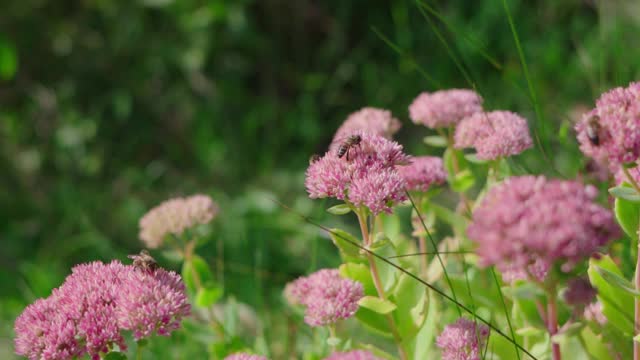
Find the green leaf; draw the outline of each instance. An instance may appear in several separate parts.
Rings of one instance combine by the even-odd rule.
[[[364,295],[377,296],[377,292],[370,273],[369,267],[366,264],[349,262],[340,265],[339,270],[341,276],[360,282],[364,288]]]
[[[432,354],[432,350],[441,320],[438,309],[438,299],[434,296],[430,296],[427,300],[428,307],[425,311],[425,320],[418,332],[414,337],[407,339],[403,338],[403,342],[408,351],[408,358],[412,360],[422,360],[436,357]]]
[[[334,215],[344,215],[349,213],[353,210],[346,204],[341,204],[330,207],[326,211]]]
[[[609,189],[609,193],[616,198],[625,200],[636,203],[640,203],[640,194],[634,189],[628,186],[620,186],[614,187]]]
[[[361,307],[366,308],[375,312],[379,314],[383,314],[384,315],[390,313],[396,309],[397,307],[392,301],[386,300],[373,296],[365,296],[360,299],[358,303]]]
[[[360,240],[355,237],[349,233],[340,229],[334,228],[330,230],[330,236],[333,242],[339,250],[341,255],[345,261],[356,261],[364,259],[364,258],[360,251],[360,248],[353,244],[361,244]]]
[[[596,267],[599,267],[622,277],[622,273],[617,266],[609,256],[601,256],[600,259],[591,258],[589,261],[588,275],[591,283],[598,292],[598,299],[603,303],[603,313],[610,324],[627,336],[634,334],[633,316],[634,302],[634,297],[628,292],[620,288],[609,283],[609,281],[605,280]]]
[[[101,359],[108,360],[126,360],[127,358],[127,357],[124,353],[120,352],[110,352]]]
[[[435,213],[436,217],[450,225],[455,229],[456,233],[462,234],[466,233],[467,221],[465,217],[461,215],[454,212],[447,208],[435,203],[430,203],[429,208]]]
[[[340,338],[334,337],[328,337],[326,343],[331,347],[337,347],[340,343],[342,341]]]
[[[356,313],[356,317],[365,327],[367,329],[379,335],[390,338],[393,336],[389,330],[389,325],[388,320],[385,316],[363,307],[360,307]]]
[[[378,273],[385,292],[391,291],[396,284],[399,275],[397,269],[376,257],[374,261],[377,267]],[[384,258],[388,258],[397,255],[394,245],[391,240],[382,233],[377,233],[374,238],[374,240],[370,249],[372,251],[376,254]]]
[[[196,296],[195,300],[195,304],[200,307],[207,308],[211,306],[217,302],[222,296],[224,292],[222,287],[217,285],[209,285],[198,290]]]
[[[452,190],[459,193],[464,192],[468,190],[473,186],[475,182],[475,178],[472,172],[468,169],[460,172],[454,176],[450,183]]]
[[[10,80],[14,77],[18,67],[18,57],[16,48],[12,44],[5,40],[0,39],[0,80]]]
[[[423,325],[427,314],[427,308],[428,294],[424,286],[406,274],[402,274],[400,277],[392,295],[392,299],[398,308],[394,313],[400,336],[404,341],[408,341],[414,337]]]
[[[482,165],[486,164],[490,161],[486,160],[477,158],[477,154],[473,153],[469,154],[466,154],[464,155],[465,159],[469,161],[471,163]]]
[[[190,261],[186,261],[183,263],[182,274],[183,279],[187,288],[191,294],[195,294],[198,288],[205,286],[213,281],[213,275],[208,265],[204,259],[197,255],[193,255]]]
[[[637,232],[640,224],[640,204],[621,198],[616,198],[614,209],[616,218],[618,222],[628,236],[634,239],[638,236]]]
[[[616,274],[608,270],[602,268],[598,266],[595,266],[595,269],[601,277],[611,285],[618,288],[623,290],[635,296],[640,296],[640,292],[635,289],[631,282]]]
[[[434,135],[436,136],[427,136],[423,138],[424,143],[428,145],[433,147],[444,148],[448,146],[448,142],[446,138],[445,138],[441,136]]]

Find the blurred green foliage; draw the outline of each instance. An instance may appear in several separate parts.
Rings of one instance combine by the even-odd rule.
[[[451,87],[475,87],[485,98],[486,108],[515,110],[527,116],[543,147],[524,155],[519,167],[556,176],[574,176],[584,168],[571,129],[570,111],[580,104],[590,105],[602,90],[638,79],[640,50],[633,41],[640,28],[640,5],[635,1],[564,0],[551,2],[507,1],[522,44],[542,116],[536,117],[502,0],[403,1],[213,0],[63,1],[24,0],[4,2],[0,16],[0,230],[0,348],[11,349],[12,321],[25,305],[59,285],[74,264],[92,260],[123,259],[141,246],[137,238],[137,221],[145,211],[168,197],[204,191],[220,203],[222,210],[211,231],[212,241],[204,252],[225,281],[225,293],[254,306],[262,313],[279,306],[281,289],[287,280],[312,268],[335,265],[338,255],[322,233],[270,200],[276,198],[301,213],[322,219],[327,203],[306,199],[303,172],[310,154],[323,152],[336,128],[349,113],[367,105],[388,108],[404,123],[398,138],[412,153],[424,153],[421,138],[429,132],[408,122],[406,107],[420,91]],[[277,323],[278,315],[270,314],[265,321]]]

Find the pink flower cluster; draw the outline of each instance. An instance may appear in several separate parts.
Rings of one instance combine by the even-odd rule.
[[[285,296],[291,305],[306,305],[305,318],[305,322],[309,325],[314,327],[327,325],[335,323],[339,320],[348,318],[354,315],[358,309],[358,302],[364,295],[363,285],[350,279],[342,278],[337,269],[322,269],[306,277],[299,278],[286,286],[285,291]]]
[[[640,155],[640,82],[634,82],[625,88],[619,87],[602,94],[596,102],[596,107],[582,116],[581,121],[576,124],[577,137],[580,144],[580,148],[584,154],[598,161],[608,160],[613,164],[622,164],[636,161]]]
[[[346,352],[336,352],[323,360],[383,360],[378,357],[367,351],[361,350],[354,350]]]
[[[266,357],[258,355],[254,355],[246,353],[236,353],[226,356],[224,360],[268,360]]]
[[[480,360],[490,331],[488,327],[482,324],[477,324],[473,321],[465,318],[460,318],[454,323],[446,326],[442,333],[438,337],[436,341],[437,346],[442,350],[442,360]]]
[[[157,248],[161,246],[165,237],[170,234],[176,235],[180,235],[187,229],[198,224],[205,224],[211,221],[217,214],[219,210],[218,206],[209,196],[203,195],[195,195],[185,198],[178,197],[165,201],[152,209],[140,219],[139,223],[140,231],[139,236],[148,248]]]
[[[522,176],[510,178],[490,189],[473,213],[473,220],[467,230],[468,237],[478,245],[477,252],[483,265],[496,265],[500,271],[530,274],[532,266],[536,268],[536,272],[543,275],[556,262],[561,263],[563,271],[568,271],[578,262],[589,256],[608,241],[618,234],[619,230],[610,211],[594,203],[597,193],[595,188],[572,181],[548,180],[541,176]]]
[[[417,124],[421,124],[430,128],[438,128],[447,127],[455,125],[463,119],[475,113],[482,111],[482,98],[474,91],[466,89],[451,89],[430,93],[424,92],[414,99],[409,108],[410,119]]]
[[[360,137],[360,142],[350,147],[344,157],[338,157],[339,149],[331,150],[318,160],[311,163],[306,172],[305,186],[311,198],[319,198],[332,197],[342,200],[347,200],[357,206],[366,206],[372,213],[377,214],[384,211],[390,213],[392,204],[406,200],[405,187],[405,181],[396,170],[396,166],[408,163],[409,157],[403,153],[403,147],[396,142],[361,131],[351,135]]]
[[[405,181],[407,190],[426,192],[431,185],[440,185],[445,183],[447,178],[447,174],[444,168],[442,159],[438,157],[428,156],[422,156],[418,157],[413,157],[411,163],[408,165],[397,167],[398,171]]]
[[[373,135],[377,135],[389,139],[400,129],[401,125],[400,121],[393,117],[390,111],[371,107],[366,107],[349,115],[342,125],[338,129],[335,134],[332,142],[330,146],[330,150],[337,150],[341,143],[352,134],[359,131],[363,131]]]
[[[494,111],[490,112],[483,112],[477,113],[463,120],[455,130],[455,148],[475,148],[478,158],[488,160],[515,155],[520,153],[532,146],[532,141],[529,132],[526,119],[514,113],[506,111]]]
[[[30,359],[64,360],[88,354],[94,359],[116,347],[120,349],[127,348],[121,331],[131,330],[136,340],[148,337],[154,334],[165,335],[178,328],[183,317],[188,316],[190,312],[184,285],[179,275],[162,269],[146,270],[114,261],[108,264],[94,262],[76,266],[61,286],[53,291],[51,296],[45,299],[40,299],[27,307],[15,321],[15,352]]]

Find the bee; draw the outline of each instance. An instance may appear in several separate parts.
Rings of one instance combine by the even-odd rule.
[[[348,162],[349,160],[349,152],[352,147],[357,146],[361,143],[362,139],[363,138],[359,135],[351,135],[342,143],[338,149],[337,156],[338,154],[338,158],[342,158],[346,153],[346,158]]]
[[[155,271],[158,267],[156,260],[151,256],[147,250],[143,249],[139,254],[135,255],[128,255],[128,258],[133,260],[133,266],[138,269],[144,270]]]
[[[591,143],[591,144],[595,146],[599,146],[600,142],[599,134],[600,130],[599,117],[600,116],[594,115],[588,119],[586,127],[586,133],[587,137]]]
[[[309,159],[309,163],[310,165],[316,162],[321,159],[320,155],[316,154],[313,154]]]

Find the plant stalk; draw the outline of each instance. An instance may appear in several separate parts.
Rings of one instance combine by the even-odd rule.
[[[379,298],[383,300],[387,300],[383,285],[379,275],[375,261],[375,257],[371,253],[367,252],[367,257],[370,267],[371,275]],[[406,351],[403,346],[402,341],[397,329],[397,326],[393,317],[390,313],[385,315],[389,323],[389,327],[391,331],[397,346],[400,359],[403,360],[408,360],[408,356]],[[356,212],[363,239],[364,246],[368,248],[371,244],[371,239],[366,221],[366,217],[361,210]]]
[[[548,291],[547,316],[547,325],[548,331],[551,337],[557,334],[558,330],[557,307],[555,285]],[[560,345],[552,340],[551,339],[552,353],[552,360],[561,360]]]

